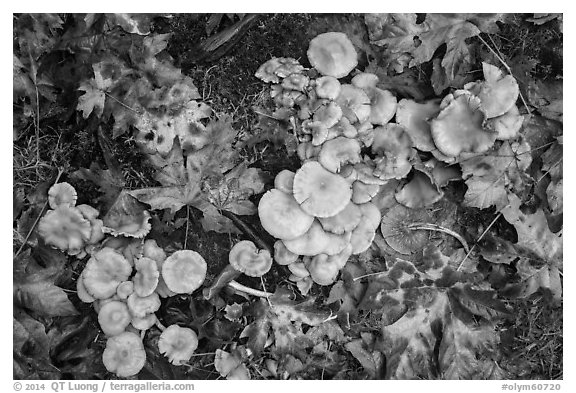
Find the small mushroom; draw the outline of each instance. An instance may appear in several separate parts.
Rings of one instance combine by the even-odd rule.
[[[328,255],[324,254],[319,254],[314,257],[307,267],[307,271],[308,270],[313,281],[317,284],[325,286],[330,285],[335,282],[340,269],[337,264],[330,260]]]
[[[338,96],[340,92],[341,85],[337,78],[330,76],[324,76],[316,79],[316,83],[315,90],[318,97],[328,99],[335,100]]]
[[[519,87],[515,78],[511,75],[504,75],[502,71],[497,67],[483,62],[484,81],[474,84],[465,86],[465,88],[469,88],[473,94],[477,95],[480,100],[480,107],[488,119],[500,116],[509,111],[515,104],[519,96]]]
[[[358,180],[352,184],[353,193],[352,196],[352,202],[359,204],[370,202],[375,195],[379,192],[380,185],[376,184],[367,184]]]
[[[379,209],[371,203],[360,204],[359,207],[362,213],[362,219],[357,227],[352,231],[350,241],[352,248],[351,253],[355,255],[359,254],[367,250],[370,246],[375,236],[375,232],[380,224],[381,216]]]
[[[375,125],[383,125],[389,122],[393,118],[397,108],[397,99],[390,91],[372,87],[365,90],[370,100],[370,111],[369,122]]]
[[[309,83],[309,79],[307,75],[296,73],[292,73],[294,74],[289,75],[282,81],[281,86],[285,89],[300,91],[304,91],[306,87],[307,87]]]
[[[121,255],[110,248],[106,247],[93,255],[87,263],[82,273],[84,285],[88,292],[94,297],[98,299],[106,299],[114,295],[118,286],[123,281],[127,281],[132,272],[132,268],[129,262]]]
[[[372,88],[375,88],[379,80],[378,76],[372,73],[365,72],[361,72],[354,76],[351,81],[351,84],[359,88],[364,90]]]
[[[118,286],[116,290],[116,295],[117,295],[119,299],[126,300],[134,291],[134,283],[131,281],[122,281]]]
[[[51,209],[55,209],[60,206],[64,206],[73,207],[76,205],[77,196],[77,192],[73,186],[66,182],[65,182],[55,184],[49,189],[48,194],[48,199],[49,205]]]
[[[353,124],[357,122],[362,123],[369,120],[371,107],[369,96],[361,89],[349,84],[345,84],[341,86],[340,95],[337,97],[336,102],[341,108],[344,116]]]
[[[342,110],[339,105],[332,101],[327,104],[322,106],[314,112],[313,121],[321,123],[326,129],[330,128],[337,124],[342,117]]]
[[[338,173],[341,166],[348,163],[352,164],[359,163],[361,160],[360,152],[361,148],[359,143],[356,139],[352,139],[341,136],[325,142],[323,145],[319,155],[318,160],[323,167],[334,173]]]
[[[348,244],[350,237],[350,233],[346,231],[343,235],[338,235],[324,231],[321,225],[318,221],[315,220],[308,232],[298,238],[290,240],[284,240],[284,244],[288,250],[298,255],[313,256],[322,253],[333,255],[342,251]]]
[[[378,157],[373,161],[377,164],[373,174],[383,180],[403,178],[409,173],[412,167],[411,160],[415,154],[410,136],[406,133],[402,127],[394,123],[390,123],[374,129],[374,140],[371,147],[372,151]]]
[[[272,189],[264,194],[261,199],[258,206],[258,214],[262,225],[265,230],[273,236],[280,239],[293,239],[304,234],[311,226],[315,218],[303,210],[293,196],[276,189]]]
[[[286,169],[284,169],[276,175],[274,182],[274,187],[279,190],[288,194],[292,194],[293,190],[293,186],[294,178],[295,173]]]
[[[393,207],[383,214],[380,228],[384,239],[389,246],[400,254],[408,255],[425,247],[428,241],[428,234],[422,230],[411,229],[410,224],[425,222],[429,219],[425,211],[409,209],[399,204]]]
[[[310,274],[303,263],[301,262],[294,262],[296,263],[289,264],[288,267],[291,273],[300,278],[304,278],[309,276]]]
[[[352,43],[344,33],[336,32],[329,32],[318,35],[310,41],[309,47],[307,55],[311,65],[315,68],[323,75],[341,78],[349,74],[358,64],[356,51]]]
[[[158,263],[162,263],[167,257],[166,253],[162,248],[158,246],[156,240],[151,239],[147,239],[143,244],[143,250],[142,255],[145,257],[150,258],[154,260]]]
[[[299,255],[293,253],[287,249],[282,240],[277,240],[274,244],[274,259],[278,264],[283,265],[288,265],[294,262],[298,259]]]
[[[159,352],[168,358],[173,365],[181,365],[190,360],[194,352],[198,346],[198,338],[196,334],[192,329],[184,328],[174,324],[166,328],[162,333],[158,341],[158,346]]]
[[[501,140],[507,140],[515,138],[518,136],[524,120],[524,117],[520,114],[516,104],[509,111],[502,115],[494,118],[488,119],[486,123],[487,128],[496,132],[497,134],[496,139]]]
[[[251,277],[261,277],[269,271],[272,265],[272,258],[270,254],[267,250],[258,250],[254,243],[250,241],[245,240],[237,243],[233,246],[229,253],[229,263],[237,270]]]
[[[439,201],[443,197],[443,193],[435,183],[431,173],[429,174],[425,171],[419,170],[415,168],[412,179],[396,192],[395,197],[398,202],[407,207],[415,209],[424,207],[428,207]]]
[[[103,305],[102,305],[98,313],[98,321],[101,328],[104,333],[109,336],[117,335],[125,331],[126,327],[129,325],[132,318],[126,304],[120,301],[111,301]]]
[[[103,218],[103,231],[114,236],[123,236],[137,238],[143,238],[151,231],[151,225],[149,221],[151,217],[149,212],[142,207],[143,205],[135,198],[130,195],[125,191],[122,191],[112,206]]]
[[[416,148],[422,151],[431,151],[436,149],[431,133],[429,120],[437,116],[440,111],[440,101],[437,99],[430,100],[423,103],[418,103],[412,100],[406,99],[402,99],[398,104],[396,112],[396,123],[400,124],[410,136]]]
[[[360,208],[354,202],[349,202],[343,210],[334,216],[325,218],[318,218],[324,230],[337,234],[342,234],[353,230],[361,221],[362,215]]]
[[[140,318],[144,318],[148,314],[156,312],[160,307],[161,303],[158,294],[154,292],[150,295],[145,297],[139,297],[136,293],[132,293],[127,299],[127,303],[130,314],[134,317]]]
[[[146,359],[146,353],[141,339],[137,334],[130,332],[123,332],[118,335],[108,338],[103,354],[103,362],[107,370],[114,373],[120,377],[129,377],[137,374],[144,366]]]
[[[92,230],[89,221],[84,218],[81,212],[77,208],[65,205],[57,207],[55,210],[50,210],[43,216],[38,225],[38,234],[44,239],[45,243],[64,251],[80,250],[90,238]]]
[[[162,276],[168,288],[175,293],[184,294],[190,294],[201,286],[206,276],[207,266],[206,262],[202,256],[196,252],[191,250],[180,250],[175,252],[165,260],[162,266]]]
[[[157,320],[156,314],[152,313],[148,314],[143,317],[139,318],[137,317],[133,317],[131,321],[131,325],[136,329],[139,330],[144,331],[149,329],[156,324]]]
[[[296,173],[293,186],[295,199],[300,205],[303,211],[313,216],[320,217],[329,217],[335,215],[344,209],[349,202],[351,198],[352,191],[349,183],[341,177],[324,169],[320,163],[313,161],[309,161],[304,164]]]
[[[158,284],[160,273],[157,266],[157,262],[152,259],[146,257],[142,257],[135,260],[135,267],[137,271],[133,278],[134,286],[134,292],[141,297],[145,297],[152,294]]]
[[[77,289],[77,294],[80,300],[85,303],[91,303],[95,301],[97,299],[93,297],[93,296],[89,294],[85,287],[83,282],[83,278],[82,273],[78,278],[76,283]]]

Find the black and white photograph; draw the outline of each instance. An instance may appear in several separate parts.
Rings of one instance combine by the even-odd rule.
[[[504,380],[489,391],[561,390],[563,379],[563,13],[308,13],[13,13],[13,138],[12,145],[13,223],[13,391],[204,390],[200,382],[218,380],[370,381],[375,380]]]

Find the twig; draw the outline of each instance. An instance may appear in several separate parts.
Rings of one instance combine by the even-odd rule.
[[[451,236],[458,240],[464,248],[466,252],[469,252],[469,247],[465,239],[460,235],[452,230],[448,229],[436,224],[426,223],[413,223],[415,224],[408,225],[407,228],[415,230],[425,230],[442,232]]]
[[[101,90],[106,96],[112,99],[118,103],[122,106],[131,111],[137,114],[139,114],[141,113],[127,105],[115,97],[103,90]]]
[[[266,298],[267,298],[273,295],[270,293],[254,289],[243,285],[233,280],[228,283],[230,287],[238,291],[246,293],[254,296]]]
[[[510,75],[514,76],[511,69],[508,65],[498,53],[479,35],[477,36],[481,41],[494,55],[501,63],[505,68]],[[531,112],[525,99],[522,93],[519,89],[519,95],[529,115]],[[492,41],[492,39],[488,33],[488,35]]]
[[[44,204],[40,212],[33,225],[30,229],[22,244],[17,251],[15,255],[15,259],[20,254],[24,247],[27,243],[32,233],[35,229],[45,210],[49,202],[48,199]],[[64,170],[60,169],[59,168],[57,177],[54,183],[55,184],[57,184]]]
[[[477,245],[496,222],[502,215],[501,211],[499,213],[488,226],[479,237],[472,247],[467,253],[461,262],[456,270],[459,271],[473,250],[476,245]]]
[[[188,205],[186,205],[187,212],[186,225],[186,229],[184,243],[184,249],[187,249],[187,241],[189,230],[189,222],[190,210],[190,206]]]

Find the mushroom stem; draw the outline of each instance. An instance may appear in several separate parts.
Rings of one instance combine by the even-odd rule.
[[[49,202],[49,200],[47,199],[40,212],[26,236],[22,244],[17,251],[14,257],[15,259],[20,254],[24,247],[27,243],[32,233],[35,229],[43,215],[44,212]],[[58,170],[58,174],[53,184],[57,184],[60,178],[63,173],[63,170],[59,168]]]
[[[237,227],[246,235],[252,239],[254,243],[258,245],[260,249],[264,249],[268,251],[272,256],[273,252],[273,248],[270,245],[257,235],[253,229],[248,226],[245,222],[233,213],[225,210],[221,210],[221,214],[225,217],[231,220],[234,224]]]
[[[271,293],[262,291],[245,286],[233,280],[228,283],[230,287],[238,291],[246,293],[254,296],[266,298],[267,298],[273,295]]]
[[[167,328],[157,319],[155,323],[155,324],[162,332]]]
[[[467,253],[470,251],[469,247],[467,243],[463,237],[457,233],[447,228],[445,228],[436,224],[426,223],[415,223],[408,226],[409,229],[418,230],[425,230],[442,232],[454,237],[456,239],[461,243]]]

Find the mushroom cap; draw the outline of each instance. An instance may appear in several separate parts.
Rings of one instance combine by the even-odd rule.
[[[309,47],[307,55],[311,65],[315,68],[323,75],[341,78],[349,74],[358,64],[356,51],[352,43],[344,33],[336,32],[329,32],[318,35],[310,41]]]
[[[158,285],[160,273],[157,266],[157,262],[150,258],[142,257],[135,260],[135,267],[137,272],[133,278],[134,286],[134,291],[138,296],[143,297],[151,295],[154,291],[157,285]]]
[[[415,154],[411,138],[400,125],[393,123],[389,123],[384,126],[378,127],[374,130],[374,140],[371,147],[373,153],[378,156],[375,160],[376,168],[372,173],[381,179],[386,180],[395,178],[398,179],[402,178],[410,172],[412,165],[410,161]]]
[[[236,354],[232,354],[228,352],[224,351],[220,349],[216,349],[215,355],[214,362],[215,369],[219,372],[221,376],[225,377],[242,364],[242,359]]]
[[[436,149],[431,133],[429,120],[437,116],[440,111],[440,102],[437,98],[422,103],[418,103],[412,100],[406,99],[402,99],[398,104],[396,112],[396,123],[400,124],[410,136],[416,148],[422,151],[431,151]]]
[[[346,117],[342,117],[336,125],[332,127],[329,131],[335,131],[337,134],[337,136],[343,136],[349,138],[354,138],[358,135],[358,130],[354,127]]]
[[[298,156],[301,161],[305,161],[316,158],[321,150],[321,146],[316,146],[311,142],[303,142],[298,144],[297,150],[297,154]]]
[[[102,305],[98,313],[98,321],[101,328],[104,333],[109,336],[117,335],[125,331],[126,327],[129,325],[132,318],[127,306],[124,302],[114,300]]]
[[[279,83],[279,77],[283,78],[293,73],[302,71],[305,68],[299,64],[297,60],[290,58],[272,58],[261,65],[258,69],[255,74],[256,77],[267,83]]]
[[[289,240],[284,240],[284,244],[288,250],[298,255],[313,256],[322,253],[333,255],[342,251],[348,244],[350,237],[349,231],[341,235],[338,235],[324,231],[319,221],[315,220],[310,229],[303,235],[295,239]]]
[[[337,124],[342,117],[343,112],[339,105],[333,101],[330,102],[322,106],[315,111],[313,117],[313,122],[320,122],[325,128],[330,128]]]
[[[308,265],[307,268],[313,281],[318,284],[325,286],[330,285],[335,282],[340,269],[339,270],[338,264],[330,260],[328,255],[324,254],[316,255]]]
[[[359,143],[356,139],[352,139],[341,136],[328,141],[323,144],[319,155],[318,160],[323,167],[333,173],[339,173],[341,165],[348,163],[352,164],[359,163],[361,160],[360,152],[361,148]]]
[[[430,177],[429,175],[419,170],[415,169],[412,179],[396,192],[395,197],[398,202],[407,207],[415,209],[424,207],[428,207],[439,201],[443,197],[443,193]]]
[[[195,332],[189,328],[184,328],[174,324],[165,329],[160,336],[158,343],[159,352],[168,358],[170,362],[175,365],[181,365],[186,362],[189,361],[198,346],[198,338]]]
[[[341,85],[340,93],[335,102],[341,107],[344,116],[353,124],[357,122],[362,123],[369,120],[371,108],[370,99],[368,95],[363,90],[348,84]]]
[[[272,258],[270,254],[267,250],[259,250],[252,241],[243,240],[235,244],[229,252],[229,263],[237,270],[251,277],[260,277],[269,271],[272,265]]]
[[[111,248],[106,247],[91,256],[82,273],[84,285],[89,293],[94,297],[98,299],[106,299],[114,295],[119,284],[123,281],[127,281],[132,272],[132,268],[129,262],[120,254]]]
[[[85,303],[91,303],[95,301],[97,299],[90,295],[87,291],[83,282],[83,278],[82,274],[78,277],[76,285],[77,289],[77,294],[80,300]]]
[[[399,204],[393,207],[383,214],[380,228],[384,239],[389,246],[400,254],[408,255],[425,247],[428,241],[428,235],[425,231],[419,230],[411,230],[408,225],[418,222],[426,221],[428,219],[426,211],[409,209]]]
[[[352,78],[351,83],[354,86],[364,90],[372,88],[375,88],[379,80],[378,76],[372,73],[365,72],[361,72],[356,75]]]
[[[299,62],[299,61],[293,58],[282,57],[277,59],[279,63],[279,65],[274,71],[275,74],[281,78],[285,78],[292,74],[296,73],[300,73],[305,69]]]
[[[497,134],[496,139],[501,140],[506,140],[515,138],[518,136],[523,123],[524,117],[520,114],[516,104],[509,111],[502,115],[494,118],[488,119],[486,123],[486,127],[491,130],[494,130]]]
[[[319,220],[324,230],[337,234],[342,234],[353,230],[360,222],[362,217],[362,213],[359,207],[354,202],[349,202],[343,210],[337,214],[331,217],[319,218]]]
[[[133,281],[122,281],[117,287],[116,291],[116,295],[121,299],[126,300],[134,291],[134,285]]]
[[[288,265],[288,268],[292,274],[299,278],[304,278],[309,276],[310,274],[306,268],[303,262],[295,262]]]
[[[80,211],[77,208],[63,205],[53,210],[50,210],[43,216],[38,225],[38,234],[44,239],[45,243],[64,251],[81,249],[90,238],[91,234],[91,229],[90,222],[84,218]]]
[[[134,328],[138,330],[146,330],[152,327],[156,323],[157,319],[156,315],[153,313],[149,314],[148,314],[141,318],[135,317],[132,318],[131,323]]]
[[[317,217],[329,217],[335,215],[344,209],[351,199],[352,192],[350,184],[340,176],[334,174],[323,168],[321,164],[315,161],[309,161],[304,164],[296,173],[293,186],[294,192],[294,197],[304,212]],[[294,221],[292,217],[292,226]]]
[[[151,217],[148,211],[143,208],[141,203],[135,198],[130,195],[125,191],[122,191],[113,205],[103,218],[104,225],[103,230],[105,233],[109,233],[115,236],[123,236],[137,238],[143,238],[151,231],[151,225],[149,221]]]
[[[281,86],[285,89],[300,91],[304,91],[307,86],[308,86],[309,82],[309,77],[303,74],[298,73],[294,73],[289,75],[282,81]]]
[[[299,255],[293,253],[287,249],[282,240],[277,240],[274,244],[274,259],[278,264],[283,265],[288,265],[294,262],[298,259]]]
[[[158,269],[160,268],[162,263],[167,257],[166,253],[162,248],[158,246],[156,240],[152,239],[146,239],[143,244],[143,249],[142,256],[152,259],[157,262]]]
[[[84,218],[88,220],[92,223],[95,219],[96,220],[99,214],[99,211],[93,207],[89,205],[85,204],[80,204],[82,205],[77,205],[76,207],[82,214]]]
[[[366,184],[358,180],[353,182],[352,186],[353,192],[352,198],[352,202],[359,204],[370,202],[372,199],[378,192],[381,186],[377,184]]]
[[[397,98],[389,91],[374,87],[366,90],[367,94],[370,99],[370,111],[369,122],[375,125],[383,125],[389,122],[393,118],[397,108]]]
[[[48,194],[48,199],[49,205],[51,209],[55,209],[60,206],[64,206],[73,207],[76,205],[77,197],[77,192],[73,186],[66,182],[65,182],[55,184],[49,189]]]
[[[475,93],[480,100],[480,107],[488,119],[503,115],[514,106],[519,96],[519,87],[515,78],[511,75],[504,75],[502,71],[497,67],[483,62],[483,70],[485,81],[479,83],[479,92]]]
[[[350,241],[352,248],[351,253],[355,255],[359,254],[367,250],[370,246],[375,236],[375,232],[380,224],[381,216],[379,209],[372,203],[359,204],[359,207],[362,213],[362,219],[357,227],[352,231]]]
[[[168,288],[173,292],[182,294],[186,293],[190,294],[201,286],[206,276],[207,266],[206,262],[202,256],[196,252],[191,250],[180,250],[175,252],[165,260],[162,266],[162,276]]]
[[[454,95],[450,94],[444,98],[441,105],[443,108],[436,118],[431,121],[431,130],[435,145],[441,153],[454,158],[464,152],[481,153],[485,152],[494,144],[497,134],[489,131],[483,128],[485,117],[484,112],[480,111],[479,100],[475,97],[470,95],[462,94],[455,98]]]
[[[118,335],[108,338],[102,359],[107,370],[114,373],[120,377],[129,377],[137,374],[144,366],[146,359],[146,353],[141,339],[137,334],[130,332],[123,332]]]
[[[138,318],[144,318],[148,314],[153,313],[159,309],[161,304],[158,294],[154,292],[150,295],[145,297],[141,297],[134,293],[129,296],[127,300],[127,305],[131,315]]]
[[[285,169],[276,175],[274,182],[274,187],[279,190],[288,194],[292,194],[293,190],[293,185],[295,173],[289,170]]]
[[[294,239],[304,234],[311,227],[314,217],[305,212],[294,198],[293,196],[276,189],[272,189],[265,193],[260,200],[258,207],[258,212],[261,224],[266,231],[273,236],[280,239]]]
[[[248,369],[245,364],[240,364],[239,366],[230,371],[230,372],[226,377],[227,380],[251,380],[250,375],[250,373]]]
[[[333,100],[337,98],[340,92],[341,85],[337,78],[330,76],[323,76],[315,80],[316,84],[315,89],[316,93],[319,98],[324,98]]]

